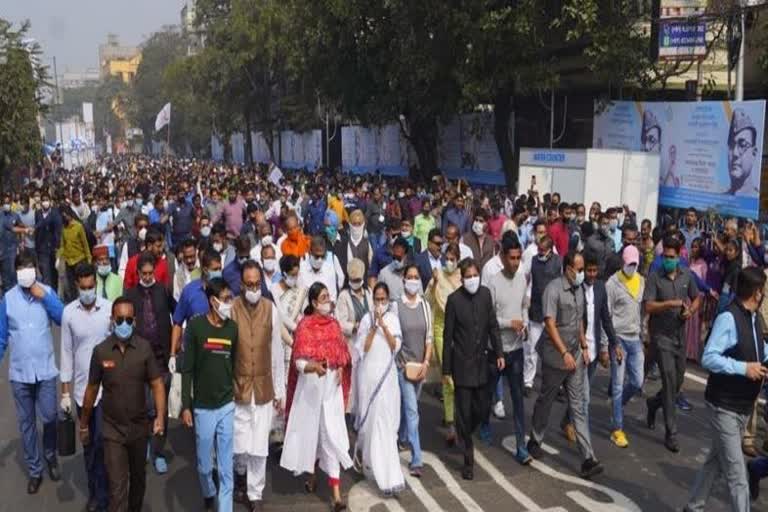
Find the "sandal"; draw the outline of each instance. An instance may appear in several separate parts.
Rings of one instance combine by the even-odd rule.
[[[309,494],[314,494],[316,490],[317,486],[316,476],[312,475],[305,481],[304,486],[305,492]]]
[[[340,512],[347,509],[347,505],[342,501],[337,501],[339,502],[332,502],[331,506],[331,510],[334,512]]]

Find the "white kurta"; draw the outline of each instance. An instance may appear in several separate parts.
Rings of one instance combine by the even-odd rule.
[[[356,389],[358,404],[358,422],[365,421],[358,431],[357,447],[362,450],[363,469],[367,477],[372,477],[381,491],[385,493],[393,493],[403,489],[405,485],[401,467],[397,442],[400,419],[401,400],[396,365],[391,362],[401,347],[401,330],[397,312],[389,311],[384,316],[384,321],[396,342],[394,353],[390,348],[382,330],[378,328],[368,352],[364,353],[365,341],[373,323],[373,314],[368,314],[361,321],[355,346],[355,356],[359,358],[357,376],[357,380],[352,387]],[[372,396],[383,376],[383,381],[376,397]]]
[[[341,370],[329,370],[323,378],[314,373],[306,374],[302,372],[307,360],[297,360],[298,379],[286,430],[280,465],[297,475],[303,473],[314,473],[316,460],[320,459],[320,468],[328,475],[334,477],[339,473],[339,463],[345,470],[353,465],[349,454],[349,441],[344,416],[343,388],[337,379],[337,373]],[[320,434],[321,428],[325,433],[322,440]],[[329,467],[336,462],[336,467]]]
[[[235,404],[234,423],[234,453],[263,457],[268,457],[269,441],[269,436],[272,425],[274,413],[274,406],[272,402],[264,404],[255,404],[252,397],[251,404],[247,405]],[[283,344],[280,332],[281,322],[278,308],[272,305],[271,363],[273,386],[276,399],[284,401],[285,395],[285,374]]]

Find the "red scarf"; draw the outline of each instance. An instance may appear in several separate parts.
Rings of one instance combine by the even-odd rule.
[[[339,324],[335,318],[321,315],[316,313],[305,317],[300,321],[295,331],[295,340],[291,357],[288,380],[288,387],[286,405],[286,422],[290,412],[298,379],[298,374],[295,364],[296,360],[301,359],[312,361],[327,361],[330,369],[339,369],[342,373],[342,384],[345,407],[348,401],[351,379],[351,356]]]

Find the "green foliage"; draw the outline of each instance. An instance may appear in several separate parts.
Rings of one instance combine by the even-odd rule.
[[[40,47],[26,40],[30,24],[25,22],[19,29],[13,29],[10,23],[0,18],[0,94],[0,187],[9,176],[10,172],[21,167],[35,164],[41,159],[41,140],[37,117],[43,109],[41,91],[47,84],[48,77],[46,68],[40,64]]]
[[[51,120],[55,122],[65,120],[75,115],[82,116],[82,104],[89,102],[93,104],[95,137],[96,141],[102,144],[106,142],[105,132],[109,134],[113,139],[124,137],[123,125],[113,109],[113,105],[119,105],[121,109],[131,111],[132,97],[131,88],[118,77],[110,77],[95,85],[91,85],[61,90],[62,104],[52,108],[50,113]]]

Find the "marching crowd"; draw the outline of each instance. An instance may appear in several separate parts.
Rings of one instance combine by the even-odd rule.
[[[509,386],[516,440],[515,459],[523,466],[540,457],[556,399],[567,401],[567,413],[555,424],[582,455],[581,478],[591,478],[604,471],[590,440],[590,388],[598,364],[610,371],[612,444],[623,449],[631,442],[622,417],[624,406],[641,392],[647,377],[661,380],[661,391],[647,399],[647,428],[655,429],[659,409],[664,413],[664,447],[678,453],[677,409],[691,409],[682,389],[687,359],[710,371],[705,397],[712,416],[712,448],[691,489],[686,511],[702,511],[714,481],[726,479],[732,510],[746,511],[759,492],[759,479],[768,474],[768,459],[756,456],[757,402],[765,375],[764,306],[766,256],[758,229],[752,221],[727,220],[721,233],[707,229],[694,208],[677,217],[639,220],[629,208],[564,203],[558,193],[539,195],[534,181],[525,196],[436,179],[429,183],[321,170],[315,173],[123,155],[74,170],[56,169],[2,195],[0,218],[0,359],[9,351],[9,377],[29,479],[27,492],[38,493],[45,470],[52,481],[61,479],[56,447],[59,412],[77,417],[88,481],[88,511],[140,511],[144,495],[147,463],[160,475],[168,471],[165,449],[168,416],[194,430],[199,481],[206,510],[232,511],[234,501],[261,511],[269,450],[280,447],[280,467],[306,477],[305,490],[315,492],[318,467],[327,477],[336,511],[345,509],[339,475],[353,466],[390,497],[405,487],[399,451],[410,450],[410,476],[421,477],[423,464],[419,435],[419,396],[426,381],[438,381],[446,441],[463,452],[462,478],[474,479],[474,434],[491,443],[491,415],[505,419],[504,386]],[[60,367],[55,364],[52,322],[61,326]],[[525,418],[524,399],[536,397],[532,419]],[[37,431],[38,415],[43,425],[42,454]]]

